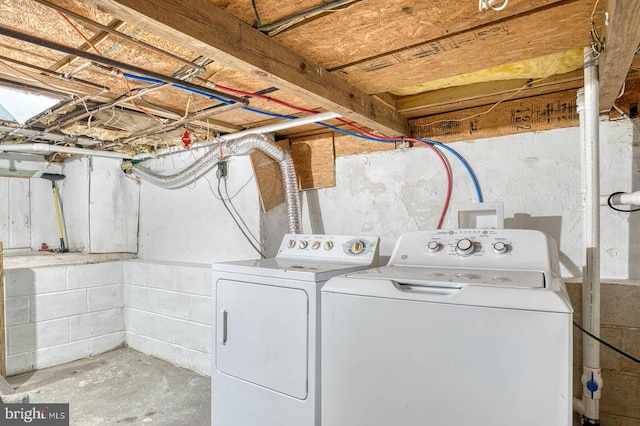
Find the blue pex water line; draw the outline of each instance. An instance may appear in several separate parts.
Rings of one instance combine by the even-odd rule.
[[[121,73],[124,77],[129,79],[148,83],[153,84],[167,84],[173,87],[206,97],[227,104],[231,104],[235,102],[227,100],[208,93],[204,91],[202,91],[181,85],[173,83],[168,83],[159,79],[151,78],[128,73]]]
[[[199,90],[173,83],[168,83],[158,79],[127,73],[121,73],[126,78],[152,84],[168,84],[173,87],[203,96],[226,104],[230,104],[234,102],[210,94]],[[418,139],[423,142],[447,150],[457,158],[462,164],[471,178],[473,184],[477,195],[478,202],[483,203],[483,198],[479,183],[472,168],[468,163],[457,151],[446,145],[436,141],[425,139]],[[394,143],[397,141],[377,138],[359,134],[342,129],[325,123],[320,122],[315,124],[317,124],[345,134],[359,138],[376,142],[389,143]],[[252,107],[244,106],[242,109],[252,112],[276,118],[291,120],[299,117],[278,114],[260,110]]]
[[[480,186],[473,170],[464,157],[452,148],[442,143],[426,139],[420,139],[422,142],[442,148],[450,152],[461,162],[471,179],[475,189],[477,198],[479,203],[483,203],[483,198]],[[383,143],[395,143],[396,141],[372,137],[348,131],[319,121],[317,124],[344,134],[362,139]],[[264,111],[249,107],[243,107],[245,110],[275,118],[288,119],[288,120],[297,118],[298,117],[278,114]]]

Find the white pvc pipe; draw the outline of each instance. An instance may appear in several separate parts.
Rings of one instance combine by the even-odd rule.
[[[53,145],[42,143],[26,143],[24,144],[0,144],[0,152],[16,152],[42,154],[53,153],[63,153],[111,158],[122,159],[134,159],[134,156],[116,152],[95,150],[89,149],[70,147]]]
[[[574,396],[573,401],[573,411],[578,414],[582,416],[585,412],[585,408],[584,403],[582,399],[576,398]]]
[[[590,46],[584,49],[584,88],[578,92],[578,109],[580,116],[580,121],[582,156],[582,175],[584,198],[583,229],[585,260],[582,283],[583,305],[583,327],[596,336],[600,336],[600,224],[599,159],[599,96],[598,63]],[[588,424],[599,424],[599,406],[602,384],[599,341],[585,337],[583,341],[583,372],[582,376],[584,411],[584,417]]]
[[[172,147],[155,155],[146,153],[131,155],[110,151],[106,151],[62,146],[39,143],[23,144],[0,144],[0,152],[47,153],[56,153],[54,152],[122,159],[135,160],[142,160],[175,153],[184,152],[188,150],[178,146]],[[299,118],[245,130],[220,136],[218,138],[198,144],[193,144],[190,150],[194,149],[203,148],[221,142],[226,142],[241,138],[251,134],[263,134],[301,126],[327,120],[341,117],[340,114],[332,112],[326,112],[310,115]],[[24,132],[24,128],[19,131]]]
[[[611,204],[616,206],[625,205],[636,205],[640,206],[640,191],[634,192],[617,194],[611,197]],[[600,206],[607,206],[610,195],[600,195]]]
[[[233,133],[222,135],[214,139],[198,143],[192,144],[190,150],[199,149],[222,142],[226,142],[241,138],[248,135],[255,134],[265,134],[296,127],[341,117],[340,114],[333,112],[325,112],[311,115],[295,119],[289,120],[254,128],[247,129]],[[182,146],[174,146],[160,151],[156,156],[163,156],[186,151]],[[139,160],[152,158],[151,154],[137,154],[134,159]]]
[[[327,120],[341,117],[340,114],[332,112],[325,112],[323,113],[313,114],[299,118],[267,125],[261,127],[248,129],[234,133],[223,135],[217,138],[218,140],[227,142],[233,140],[252,134],[260,134],[276,132],[277,131],[301,126]]]

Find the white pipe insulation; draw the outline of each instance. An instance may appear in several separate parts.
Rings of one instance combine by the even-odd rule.
[[[598,60],[594,58],[592,48],[587,46],[584,50],[584,88],[578,91],[578,110],[580,118],[582,177],[584,200],[583,225],[583,233],[585,253],[585,261],[582,276],[583,327],[595,336],[600,336],[600,231],[599,152],[599,97]],[[582,399],[584,404],[583,424],[599,425],[599,405],[603,383],[601,374],[599,341],[585,336],[583,340],[583,371],[581,381],[583,385]]]
[[[301,233],[301,212],[297,178],[292,159],[290,154],[265,135],[255,134],[226,142],[220,142],[218,146],[212,147],[197,160],[183,169],[171,175],[163,175],[152,171],[138,164],[133,166],[133,174],[157,186],[168,189],[177,189],[188,185],[197,180],[212,169],[224,157],[246,154],[257,148],[279,163],[284,186],[285,198],[288,210],[289,233]]]

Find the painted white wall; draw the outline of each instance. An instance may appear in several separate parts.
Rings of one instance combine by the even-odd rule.
[[[48,208],[53,208],[50,181],[47,187],[48,194],[40,193],[41,185],[32,186],[35,179],[11,177],[0,177],[0,198],[3,202],[0,208],[0,238],[3,242],[5,250],[11,252],[12,249],[29,249],[33,247],[32,238],[32,228],[36,232],[41,232],[41,214],[45,214],[45,209],[40,206],[40,202],[45,203],[45,198],[49,201]],[[31,175],[44,172],[51,173],[62,173],[62,166],[58,164],[47,163],[42,156],[14,154],[8,155],[0,153],[0,167],[3,171],[3,175],[12,176],[12,172],[28,173]],[[33,198],[34,191],[38,199],[34,203]],[[46,184],[48,183],[40,179],[39,183]],[[35,227],[32,225],[35,220]]]
[[[94,157],[91,160],[91,170],[89,188],[89,252],[94,253],[112,253],[116,252],[137,253],[137,242],[139,211],[140,185],[122,172],[120,160]]]
[[[143,181],[140,194],[140,219],[138,260],[127,261],[124,265],[125,293],[125,324],[127,345],[137,350],[205,374],[210,374],[211,334],[211,263],[259,257],[241,233],[218,197],[216,175],[214,170],[189,187],[173,190],[163,189]],[[249,156],[230,157],[226,182],[233,204],[253,234],[260,239],[260,207]],[[174,173],[194,161],[200,153],[188,153],[145,162],[145,166],[166,175]]]
[[[98,158],[78,157],[61,164],[27,159],[29,157],[17,155],[23,160],[0,159],[0,168],[34,172],[36,176],[29,179],[10,177],[0,177],[0,193],[7,202],[0,208],[0,238],[5,242],[5,249],[20,248],[30,248],[37,251],[43,242],[53,249],[59,249],[59,235],[51,182],[39,177],[43,172],[64,175],[64,179],[56,181],[59,196],[62,202],[63,225],[65,230],[65,245],[69,251],[100,253],[126,252],[135,253],[137,249],[139,194],[139,185],[122,173],[119,160]]]
[[[93,264],[11,269],[5,271],[7,362],[7,374],[12,375],[56,365],[108,351],[124,344],[123,262],[107,262]]]
[[[142,352],[203,374],[210,374],[212,304],[211,299],[211,264],[201,264],[161,261],[147,261],[131,260],[124,262],[124,292],[126,341],[128,346]]]
[[[143,181],[141,185],[139,245],[139,259],[160,260],[205,263],[242,259],[257,258],[258,254],[250,246],[218,198],[216,171],[211,171],[202,179],[188,187],[172,190],[160,188]],[[248,155],[229,158],[227,186],[234,205],[253,234],[259,238],[260,232],[260,210],[257,191]],[[195,160],[192,154],[188,153],[145,162],[145,166],[159,171],[163,174],[171,174]]]
[[[480,182],[485,202],[500,201],[504,203],[505,227],[539,229],[551,235],[560,245],[562,274],[567,277],[579,276],[582,262],[582,217],[581,213],[579,129],[578,127],[449,144],[471,163]],[[324,232],[330,234],[356,234],[381,236],[381,256],[389,256],[397,237],[406,231],[435,228],[445,195],[445,179],[440,162],[428,149],[415,148],[337,158],[336,164],[336,187],[305,192],[303,198],[303,232]],[[633,146],[639,137],[632,122],[627,120],[618,122],[603,121],[601,125],[602,193],[638,189],[638,149]],[[602,276],[608,278],[639,278],[635,260],[639,252],[630,224],[637,219],[628,213],[618,213],[602,207]],[[455,176],[452,203],[467,203],[476,201],[475,192],[468,176],[457,160],[448,155]],[[444,227],[456,227],[455,219],[448,215]],[[278,223],[272,217],[263,223]],[[276,225],[274,233],[282,232]],[[267,236],[271,230],[262,229]]]

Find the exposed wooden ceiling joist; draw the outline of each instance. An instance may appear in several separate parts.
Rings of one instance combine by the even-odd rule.
[[[85,43],[78,47],[79,50],[86,51],[90,51],[93,47],[90,45],[97,46],[103,41],[107,39],[109,33],[105,31],[101,31],[94,36],[90,39],[91,45],[88,43]],[[51,70],[58,71],[66,66],[71,64],[80,58],[73,55],[69,55],[62,59],[50,67]],[[121,28],[125,24],[122,20],[113,19],[107,26],[112,29],[117,30]]]
[[[193,50],[231,68],[245,73],[256,79],[285,90],[354,121],[390,136],[410,134],[407,119],[385,103],[346,82],[339,77],[328,72],[311,61],[256,30],[249,25],[206,0],[81,0],[120,19],[124,20]]]
[[[484,82],[451,88],[439,89],[411,96],[399,97],[397,101],[398,111],[410,118],[432,115],[451,111],[477,107],[483,105],[490,105],[508,100],[512,100],[549,93],[558,92],[570,89],[577,89],[583,85],[583,69],[559,75],[536,81],[521,79]]]
[[[599,62],[600,96],[599,102],[601,111],[609,111],[619,94],[633,61],[636,51],[640,44],[640,0],[609,0],[607,8],[608,18],[602,36],[604,44],[604,52],[600,55]]]

